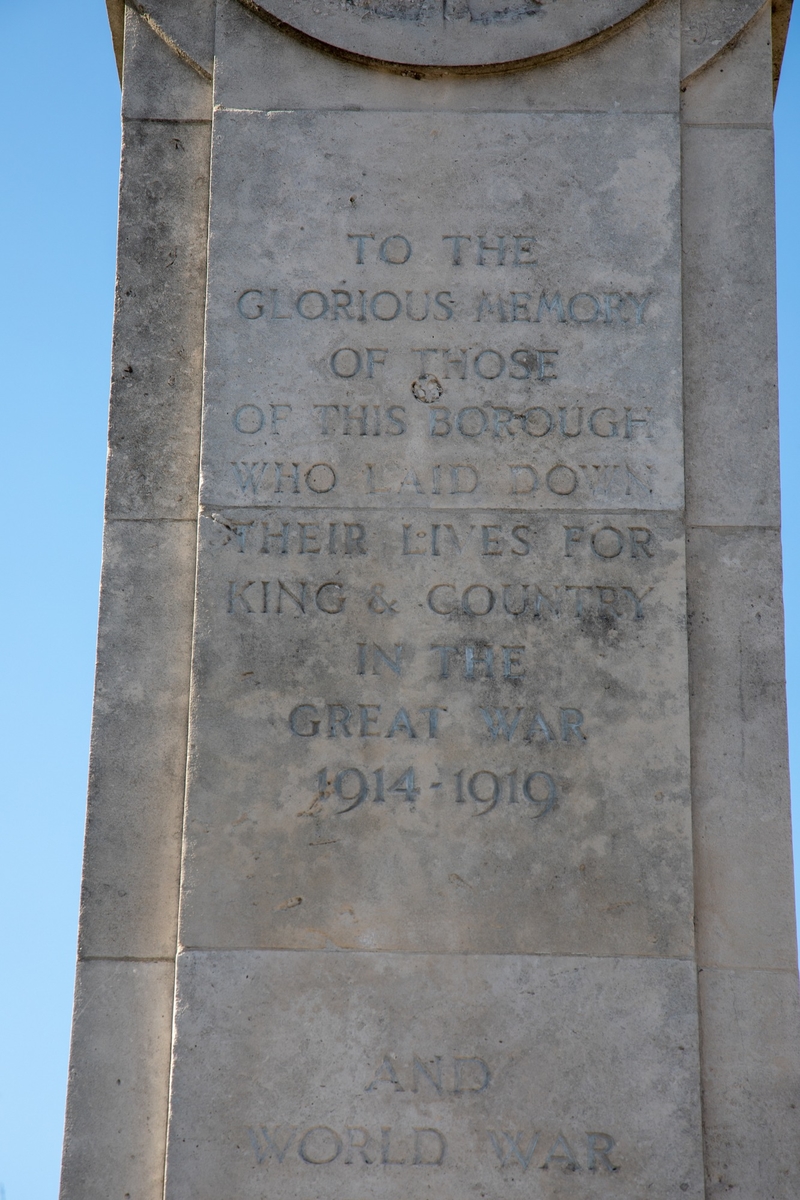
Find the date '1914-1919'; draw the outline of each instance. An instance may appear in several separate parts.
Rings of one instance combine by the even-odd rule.
[[[321,768],[317,776],[317,788],[312,807],[334,800],[344,806],[335,809],[335,815],[347,814],[367,802],[381,805],[397,795],[412,806],[417,803],[423,790],[434,792],[441,790],[457,804],[475,804],[477,815],[484,815],[502,804],[523,804],[531,816],[542,817],[552,810],[558,798],[558,790],[552,775],[542,770],[527,772],[515,769],[502,775],[485,769],[470,773],[463,768],[445,780],[435,780],[424,788],[420,787],[414,767],[409,767],[394,779],[382,767],[368,773],[350,765],[333,774],[328,767]]]

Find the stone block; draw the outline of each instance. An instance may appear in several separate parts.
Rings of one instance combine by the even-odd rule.
[[[717,124],[762,125],[771,129],[773,100],[771,75],[769,69],[772,53],[772,31],[771,6],[767,3],[745,27],[740,34],[703,68],[686,81],[682,89],[682,121],[691,124]]]
[[[553,957],[256,952],[198,953],[181,955],[166,1200],[235,1194],[242,1200],[295,1200],[320,1193],[333,1200],[368,1194],[400,1200],[410,1192],[455,1200],[464,1194],[582,1199],[702,1196],[695,971],[691,962]]]
[[[684,350],[685,438],[690,451],[686,461],[687,520],[695,525],[779,525],[779,468],[778,453],[772,131],[767,129],[685,126],[683,133]]]
[[[584,512],[564,518],[520,512],[431,515],[420,512],[223,508],[203,518],[195,641],[194,704],[181,942],[197,947],[342,947],[412,951],[683,955],[693,951],[682,529],[676,518],[648,513],[619,517]],[[591,541],[616,556],[601,563]],[[659,662],[659,686],[643,667]],[[649,558],[635,539],[648,539]]]
[[[784,688],[783,625],[779,533],[763,529],[693,529],[689,531],[687,568],[689,592],[693,807],[695,826],[695,880],[699,961],[705,965],[747,968],[796,968],[786,717]]]
[[[209,74],[213,73],[214,53],[215,0],[136,0],[140,8],[163,31],[163,35]]]
[[[682,0],[682,40],[681,73],[683,80],[711,65],[741,34],[757,16],[759,12],[770,7],[761,0],[728,0],[724,3],[710,3],[706,0]]]
[[[800,1106],[800,1004],[796,971],[723,971],[705,968],[699,975],[702,1037],[703,1101],[706,1163],[706,1197],[713,1200],[734,1195],[761,1200],[793,1200],[800,1192],[800,1163],[797,1152],[798,1110]]]
[[[156,28],[129,6],[126,10],[122,109],[124,117],[131,119],[170,120],[210,120],[212,99],[211,72],[206,65],[198,62],[156,21]]]
[[[201,497],[208,504],[240,504],[273,496],[292,504],[295,491],[318,505],[481,507],[651,509],[683,506],[677,120],[672,115],[530,114],[216,113],[212,201]],[[469,464],[457,482],[436,484],[433,464]],[[429,181],[413,195],[412,218],[408,182],[419,174]],[[487,198],[501,224],[487,227]],[[345,413],[370,418],[363,432]],[[411,461],[419,466],[419,480],[407,475]]]
[[[107,1200],[128,1197],[132,1200],[162,1200],[174,971],[174,963],[94,961],[78,964],[60,1200]]]
[[[192,522],[115,521],[107,523],[104,553],[80,939],[82,956],[167,957],[174,956],[186,751],[196,529]]]
[[[122,170],[117,299],[114,340],[106,511],[110,517],[194,518],[196,514],[202,378],[210,125],[136,121],[125,123]]]

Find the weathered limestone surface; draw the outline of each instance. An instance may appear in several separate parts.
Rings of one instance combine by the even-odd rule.
[[[688,962],[502,955],[418,956],[374,954],[217,951],[185,954],[179,966],[179,1011],[167,1193],[170,1200],[223,1193],[233,1177],[243,1198],[272,1192],[298,1198],[321,1186],[335,1200],[379,1186],[382,1195],[400,1198],[417,1189],[453,1199],[463,1193],[465,1178],[478,1192],[567,1196],[703,1195],[699,1110],[687,1097],[696,1095],[697,1032],[694,966]],[[580,1061],[564,1060],[566,1028],[582,1046]],[[613,1011],[617,1019],[597,1038],[598,1012]],[[220,1092],[231,1097],[223,1115],[216,1099]]]
[[[547,60],[565,50],[603,38],[621,24],[627,23],[649,0],[598,0],[589,8],[581,4],[566,5],[556,0],[537,0],[495,8],[490,0],[360,0],[343,6],[335,0],[319,0],[313,5],[299,5],[293,0],[244,0],[246,6],[283,28],[290,29],[319,48],[334,49],[361,62],[378,61],[383,66],[413,67],[424,73],[447,67],[470,72],[508,67],[513,63]]]
[[[517,513],[450,515],[440,530],[443,564],[423,554],[403,558],[401,520],[382,532],[370,512],[337,510],[338,536],[367,529],[369,553],[319,575],[294,554],[306,584],[260,552],[265,520],[271,532],[327,543],[331,520],[320,521],[317,509],[220,511],[203,523],[195,672],[197,679],[181,941],[190,946],[345,946],[365,949],[691,955],[691,864],[683,616],[683,540],[675,521],[647,517],[660,562],[603,566],[603,592],[591,585],[579,558],[564,569],[564,525]],[[498,614],[470,615],[487,607],[494,595],[481,546],[486,535],[492,558],[505,548],[505,583],[497,594]],[[538,548],[535,575],[513,558],[514,529]],[[645,687],[637,661],[663,656],[664,676],[657,687]],[[579,518],[602,545],[618,546],[604,519],[590,513]],[[385,577],[407,584],[382,593],[399,611],[385,613],[373,580],[376,561]],[[411,514],[406,540],[432,530]],[[616,754],[610,730],[632,748],[629,760]],[[413,644],[402,627],[404,610],[415,628]],[[456,556],[453,538],[477,544]],[[311,667],[310,678],[295,678],[300,660]],[[332,656],[331,640],[345,651]]]
[[[371,70],[317,52],[299,40],[281,35],[270,25],[241,6],[240,0],[218,0],[214,84],[217,102],[230,109],[287,110],[364,108],[369,111],[528,111],[678,111],[679,99],[674,86],[680,53],[680,29],[674,3],[659,4],[643,9],[637,20],[610,39],[576,58],[542,65],[533,70],[459,78],[447,76],[422,80]]]
[[[81,954],[91,957],[170,958],[174,951],[177,914],[176,895],[187,740],[178,733],[187,720],[189,666],[191,642],[191,595],[175,587],[176,580],[192,581],[196,534],[193,521],[109,521],[105,538],[95,703],[80,936]]]
[[[130,8],[125,19],[126,62],[123,74],[123,145],[104,551],[76,998],[65,1136],[62,1196],[93,1200],[156,1200],[163,1191],[191,654],[200,431],[211,102],[211,86],[177,58]],[[213,4],[194,3],[195,18],[204,9],[213,28]]]
[[[772,66],[787,11],[747,0],[482,3],[135,0],[125,14],[124,143],[106,538],[78,985],[62,1200],[284,1200],[532,1195],[543,1200],[794,1199],[799,1191],[800,1033],[783,688],[771,171]]]
[[[89,1200],[105,1200],[109,1197],[161,1196],[164,1167],[164,1130],[166,1126],[174,968],[171,962],[134,962],[99,960],[78,963],[62,1183],[62,1194]]]
[[[797,1096],[796,1046],[798,1014],[796,971],[726,971],[706,968],[699,971],[700,1011],[703,1045],[703,1101],[707,1195],[715,1200],[733,1193],[749,1196],[792,1197],[800,1186],[800,1171],[796,1152]]]
[[[684,373],[687,455],[687,559],[692,732],[692,797],[695,832],[695,902],[700,1001],[707,1195],[790,1196],[798,1192],[797,1123],[797,1030],[800,1023],[787,770],[779,517],[770,66],[772,56],[770,6],[765,6],[736,43],[687,84],[684,94]]]
[[[135,119],[125,121],[119,262],[125,270],[118,289],[107,493],[108,516],[121,518],[194,519],[196,514],[202,348],[209,143],[209,122]]]

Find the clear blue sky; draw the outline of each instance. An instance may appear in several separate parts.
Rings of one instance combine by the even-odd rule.
[[[3,472],[7,485],[2,554],[9,567],[0,595],[4,685],[0,691],[3,796],[0,805],[0,963],[0,1200],[56,1200],[70,1023],[92,682],[100,548],[114,262],[119,132],[119,91],[103,0],[0,0],[0,35],[4,53],[0,84],[2,185],[0,189],[0,304]],[[800,190],[800,8],[798,4],[776,111],[780,286],[784,509],[789,697],[794,720],[793,759],[795,779],[800,779],[800,474],[800,223],[797,197]]]

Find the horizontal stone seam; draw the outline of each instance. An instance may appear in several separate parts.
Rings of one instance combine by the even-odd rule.
[[[694,523],[686,522],[686,528],[687,532],[694,530],[719,530],[742,531],[744,532],[754,530],[769,531],[777,533],[781,533],[781,526],[770,524],[728,524]]]
[[[145,956],[124,956],[80,954],[78,957],[78,962],[94,962],[149,963],[161,963],[174,964],[174,956],[166,956],[162,957],[156,956],[149,957]]]
[[[447,115],[459,116],[492,117],[500,115],[548,116],[552,115],[609,116],[625,115],[638,116],[665,116],[677,119],[680,115],[679,109],[663,110],[636,110],[599,108],[583,110],[575,109],[486,109],[480,111],[471,109],[445,109]],[[308,113],[354,113],[360,115],[375,115],[392,114],[414,116],[442,116],[442,109],[361,108],[341,107],[303,109],[297,106],[285,109],[276,107],[254,108],[238,108],[216,105],[213,114],[235,114],[254,115]]]
[[[269,503],[231,504],[218,501],[203,503],[199,512],[189,516],[127,515],[112,513],[106,515],[105,522],[156,522],[193,523],[206,514],[203,510],[223,507],[226,511],[235,510],[249,511],[264,509],[274,510],[276,506]],[[498,508],[488,505],[470,510],[441,506],[432,511],[439,513],[479,511],[489,511],[501,513],[554,514],[566,515],[606,511],[599,506],[595,509],[572,509],[568,508],[531,510],[523,508]],[[693,530],[746,531],[765,531],[781,533],[781,526],[771,524],[720,524],[685,522],[686,533]],[[614,509],[612,514],[620,516],[650,512],[660,515],[674,515],[680,518],[680,510],[631,508],[627,509]],[[375,507],[343,504],[334,507],[355,511],[385,511]],[[301,508],[306,512],[307,506],[278,506],[282,511],[291,512]]]
[[[652,962],[681,962],[696,965],[696,959],[692,956],[628,954],[592,954],[580,952],[528,952],[516,950],[502,951],[460,951],[408,950],[344,948],[330,949],[324,948],[268,947],[239,946],[235,947],[182,945],[177,949],[178,956],[185,954],[275,954],[282,953],[305,954],[324,954],[332,957],[347,955],[410,957],[421,956],[441,958],[447,957],[472,958],[499,957],[539,959],[557,959],[575,958],[601,960],[618,960]]]
[[[772,974],[798,976],[798,967],[791,965],[784,967],[754,966],[736,966],[702,965],[698,964],[698,974],[713,972],[728,974]]]
[[[123,113],[122,118],[123,124],[150,123],[172,125],[210,125],[212,122],[211,118],[175,118],[130,116]]]
[[[771,122],[736,123],[716,122],[709,121],[707,122],[682,120],[682,127],[691,128],[720,129],[747,130],[754,129],[760,129],[772,132],[773,127]]]
[[[407,511],[430,513],[449,513],[492,512],[500,514],[522,513],[531,516],[539,514],[556,515],[610,513],[619,515],[648,513],[682,518],[682,508],[648,508],[638,507],[609,509],[601,505],[590,508],[548,508],[502,507],[489,503],[469,508],[450,506],[440,506],[434,507],[417,505],[389,510],[378,505],[353,505],[344,501],[315,509],[312,504],[278,505],[262,500],[244,504],[226,502],[222,500],[202,500],[200,510],[221,509],[230,510],[279,509],[284,512],[305,511],[312,509],[322,514],[338,510],[403,514]]]
[[[126,516],[114,514],[109,514],[104,518],[108,524],[113,521],[126,522],[166,522],[195,524],[198,519],[197,515],[182,517],[160,516]]]

